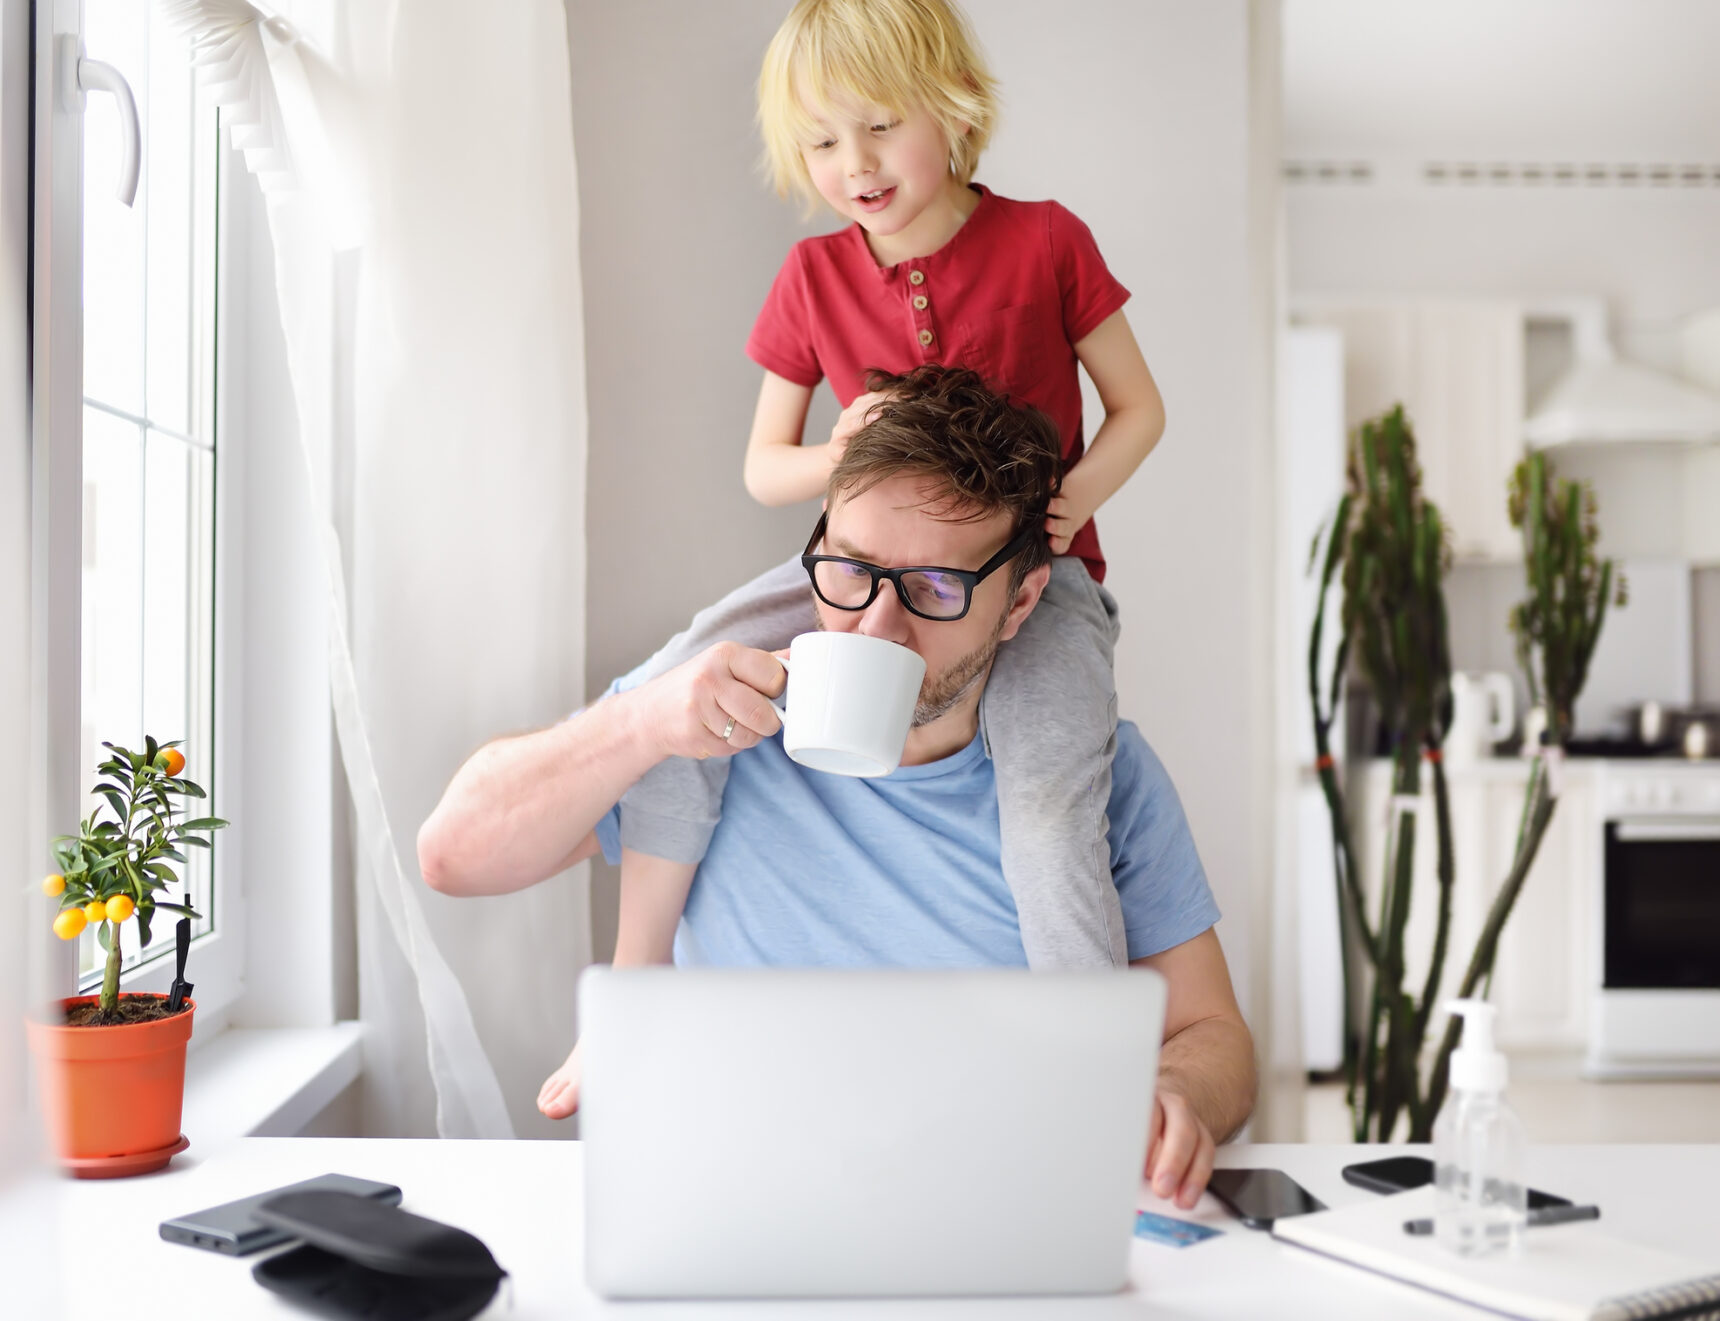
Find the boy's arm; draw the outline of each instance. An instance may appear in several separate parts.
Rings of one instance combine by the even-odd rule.
[[[766,370],[758,398],[744,463],[744,480],[748,492],[762,504],[772,507],[794,503],[822,493],[833,463],[824,447],[806,447],[802,445],[804,425],[813,390]]]
[[[1165,416],[1162,398],[1122,311],[1118,310],[1074,346],[1078,358],[1095,384],[1106,415],[1082,458],[1066,474],[1060,495],[1053,500],[1047,526],[1053,554],[1065,554],[1072,539],[1105,501],[1118,490],[1156,445],[1164,430]]]
[[[831,471],[842,457],[848,438],[863,425],[871,406],[885,397],[878,393],[861,393],[844,409],[832,430],[829,443],[811,447],[803,446],[804,423],[813,391],[766,370],[745,459],[744,480],[749,493],[762,504],[775,507],[824,496]]]

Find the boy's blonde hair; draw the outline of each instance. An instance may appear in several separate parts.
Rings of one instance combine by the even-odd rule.
[[[805,107],[828,107],[839,99],[875,103],[898,114],[921,107],[941,125],[949,145],[952,174],[963,187],[970,182],[997,118],[996,82],[984,64],[961,13],[945,0],[799,0],[768,47],[758,85],[758,116],[765,147],[765,166],[778,195],[800,194],[812,211],[819,201],[802,156],[803,145],[820,132]]]

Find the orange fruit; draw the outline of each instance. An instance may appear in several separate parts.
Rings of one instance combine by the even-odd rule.
[[[168,777],[177,777],[185,765],[185,759],[182,753],[177,749],[165,749],[158,753],[155,759],[155,763]]]
[[[65,879],[62,874],[54,873],[47,876],[42,883],[42,892],[49,897],[57,897],[63,893],[65,888]]]
[[[105,902],[99,899],[95,899],[84,905],[82,911],[86,920],[90,923],[99,923],[107,917]]]
[[[61,912],[56,918],[53,924],[53,929],[56,935],[63,940],[71,940],[77,938],[87,924],[84,912],[80,909],[72,908]]]
[[[122,923],[132,915],[135,905],[131,897],[127,895],[121,894],[108,899],[105,906],[105,914],[108,920],[118,923]]]

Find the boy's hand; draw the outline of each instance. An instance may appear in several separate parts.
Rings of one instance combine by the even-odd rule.
[[[841,413],[831,433],[828,456],[832,470],[841,461],[849,438],[867,423],[870,410],[889,396],[882,392],[866,392],[856,397]]]
[[[1069,495],[1054,496],[1049,505],[1045,528],[1048,535],[1051,553],[1055,556],[1066,555],[1075,534],[1091,519],[1093,511],[1079,506]]]

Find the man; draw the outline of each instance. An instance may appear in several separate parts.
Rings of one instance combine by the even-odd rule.
[[[640,670],[615,683],[604,699],[550,730],[487,744],[459,772],[418,838],[421,869],[431,887],[457,895],[497,894],[540,882],[598,851],[622,858],[624,910],[616,963],[669,961],[725,964],[972,966],[1026,963],[1014,906],[1002,877],[995,785],[980,729],[980,707],[994,656],[1033,611],[1051,570],[1043,527],[1060,471],[1055,428],[1041,415],[989,393],[975,373],[929,365],[882,385],[889,398],[853,437],[836,469],[807,563],[821,628],[879,636],[920,653],[928,666],[899,771],[864,782],[805,770],[785,757],[770,698],[784,689],[784,669],[771,653],[723,642],[648,681]],[[1247,1120],[1255,1091],[1251,1039],[1237,1007],[1213,924],[1218,916],[1171,782],[1136,729],[1120,723],[1109,808],[1111,857],[1132,965],[1157,969],[1168,981],[1167,1017],[1146,1167],[1155,1191],[1188,1209],[1206,1186],[1216,1145]],[[721,818],[700,864],[648,857],[619,846],[624,793],[652,766],[674,757],[733,757]],[[891,576],[891,569],[941,565],[937,586],[958,592],[964,609],[925,610],[924,583]],[[546,1113],[570,1113],[577,1103],[578,1048],[539,1099]]]

